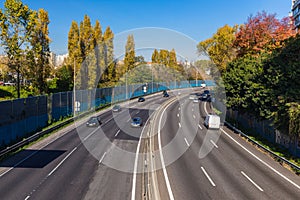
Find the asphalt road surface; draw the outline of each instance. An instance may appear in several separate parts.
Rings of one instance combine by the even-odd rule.
[[[16,200],[33,199],[42,200],[63,199],[69,200],[84,199],[112,199],[116,200],[137,199],[192,199],[300,199],[300,178],[229,130],[224,127],[220,130],[207,130],[203,123],[206,113],[211,112],[210,105],[206,102],[195,103],[188,99],[188,91],[182,91],[175,99],[173,93],[167,98],[162,97],[161,93],[146,97],[146,101],[138,103],[136,99],[124,104],[121,112],[114,113],[109,109],[99,113],[102,122],[101,126],[91,128],[85,126],[86,119],[76,123],[76,128],[73,126],[59,131],[60,135],[42,141],[40,145],[35,145],[5,160],[0,163],[0,199]],[[139,128],[131,128],[130,123],[133,117],[141,117],[143,121],[143,126]]]

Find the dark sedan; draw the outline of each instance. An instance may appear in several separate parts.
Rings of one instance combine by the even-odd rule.
[[[138,102],[144,102],[145,100],[145,98],[141,97],[138,99]]]
[[[86,126],[89,127],[95,127],[101,125],[101,121],[99,117],[92,117],[86,122]]]

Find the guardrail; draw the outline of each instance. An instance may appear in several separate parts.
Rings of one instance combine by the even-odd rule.
[[[288,165],[292,168],[299,171],[297,172],[300,173],[300,167],[284,158],[276,154],[270,150],[260,144],[252,139],[247,135],[240,130],[235,127],[228,122],[225,121],[224,124],[225,125],[229,128],[243,137],[244,137],[249,141],[254,144],[258,147],[262,149],[266,152],[270,154],[272,157],[281,162],[283,162]]]

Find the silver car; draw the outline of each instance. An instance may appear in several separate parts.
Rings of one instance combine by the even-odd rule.
[[[121,111],[121,106],[119,105],[114,105],[112,109],[113,112],[117,112]]]

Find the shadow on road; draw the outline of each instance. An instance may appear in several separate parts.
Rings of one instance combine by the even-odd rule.
[[[24,150],[12,157],[0,163],[0,167],[6,167],[25,168],[42,168],[44,167],[59,157],[67,151],[64,150]],[[21,161],[24,160],[23,162]]]

